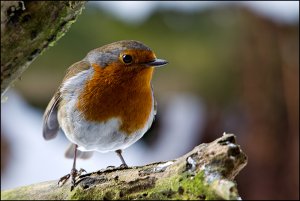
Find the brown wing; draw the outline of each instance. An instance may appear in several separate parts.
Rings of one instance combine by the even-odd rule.
[[[57,91],[49,103],[45,111],[43,119],[43,136],[45,140],[49,140],[55,138],[57,135],[59,128],[59,123],[57,117],[58,109],[61,98],[60,97],[61,95],[58,88],[58,90]],[[84,70],[87,70],[90,66],[88,62],[84,61],[80,61],[75,63],[67,69],[67,72],[63,80],[65,81],[66,80],[72,77],[80,72]]]
[[[64,81],[68,79],[85,70],[88,70],[91,66],[88,62],[84,61],[80,61],[78,62],[77,62],[72,65],[68,68],[65,76],[63,80]]]
[[[58,107],[60,99],[60,94],[58,90],[49,103],[45,111],[43,118],[43,136],[45,140],[49,140],[55,138],[57,135],[59,129],[59,125],[57,117]]]

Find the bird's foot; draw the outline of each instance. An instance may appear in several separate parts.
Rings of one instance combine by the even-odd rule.
[[[121,165],[117,167],[115,166],[107,166],[105,170],[111,170],[124,169],[128,168],[127,164],[121,164]]]
[[[116,166],[108,166],[107,165],[106,170],[112,170],[116,168]]]
[[[81,168],[78,172],[77,169],[72,169],[70,174],[68,174],[60,178],[58,182],[58,186],[60,187],[64,185],[68,180],[71,176],[72,181],[70,182],[72,183],[71,187],[71,191],[73,190],[75,186],[75,182],[77,178],[81,175],[82,175],[83,172],[86,172],[87,174],[86,170],[85,170]]]
[[[58,184],[59,187],[63,186],[67,181],[70,177],[71,174],[68,174],[64,176],[59,179]]]
[[[81,167],[77,174],[78,177],[82,175],[83,172],[87,173],[87,171],[82,168]]]
[[[121,164],[119,167],[120,169],[124,169],[128,168],[128,165],[125,163]]]

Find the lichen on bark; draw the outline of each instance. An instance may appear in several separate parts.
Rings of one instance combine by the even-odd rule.
[[[7,89],[16,79],[20,77],[29,64],[48,47],[51,46],[69,30],[70,26],[81,12],[86,1],[1,1],[1,97]]]
[[[68,182],[62,187],[57,187],[57,181],[46,182],[4,191],[1,192],[1,199],[52,199],[67,200],[71,199],[80,200],[84,199],[91,200],[111,200],[129,200],[133,199],[146,200],[168,200],[172,199],[185,200],[189,199],[194,200],[217,200],[221,199],[228,200],[235,200],[240,199],[234,178],[238,173],[247,164],[247,157],[236,143],[234,134],[224,134],[223,136],[208,144],[201,144],[185,155],[175,160],[150,164],[139,167],[132,167],[124,169],[118,168],[113,168],[105,169],[83,175],[77,178],[75,190],[70,191],[70,182]]]

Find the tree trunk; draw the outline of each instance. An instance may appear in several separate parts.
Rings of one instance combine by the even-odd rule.
[[[223,134],[223,136],[208,144],[201,144],[185,155],[173,161],[161,162],[151,164],[139,167],[130,167],[125,169],[117,168],[110,168],[79,176],[76,182],[76,186],[73,191],[70,191],[71,182],[69,181],[61,187],[58,187],[57,181],[50,181],[5,191],[1,191],[1,199],[57,199],[61,200],[68,199],[86,199],[90,200],[99,199],[103,200],[114,199],[146,199],[168,200],[171,199],[191,199],[195,200],[212,199],[240,199],[237,189],[237,184],[232,180],[247,163],[247,157],[241,150],[233,134]]]
[[[47,47],[51,46],[69,30],[70,26],[81,12],[86,1],[5,1],[1,1],[1,98],[8,88],[24,71],[34,59],[44,51]]]

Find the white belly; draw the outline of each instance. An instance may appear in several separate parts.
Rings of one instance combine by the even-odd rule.
[[[62,129],[69,140],[73,143],[78,145],[81,151],[96,151],[103,152],[114,151],[120,149],[124,149],[128,147],[134,143],[142,137],[150,127],[152,123],[154,115],[152,111],[145,126],[134,133],[128,135],[123,132],[119,130],[121,124],[121,120],[117,118],[113,118],[104,123],[88,122],[82,118],[78,111],[68,112],[73,109],[66,108],[67,118],[61,118],[60,124]],[[64,112],[62,107],[58,115],[62,115],[60,113]]]

